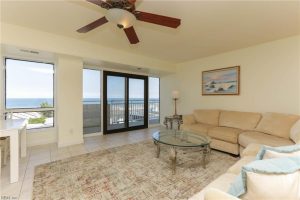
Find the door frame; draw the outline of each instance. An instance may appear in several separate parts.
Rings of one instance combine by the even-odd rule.
[[[133,74],[117,72],[107,71],[103,71],[103,123],[103,134],[107,134],[121,132],[135,130],[148,128],[148,76]],[[108,123],[107,116],[107,77],[109,76],[115,76],[124,77],[125,79],[125,128],[123,128],[112,130],[107,130],[107,121]],[[129,127],[129,119],[128,121],[129,115],[129,85],[129,79],[131,78],[144,80],[144,125],[138,126]]]

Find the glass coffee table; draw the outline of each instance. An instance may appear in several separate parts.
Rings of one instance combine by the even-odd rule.
[[[189,131],[167,130],[162,130],[164,131],[159,131],[154,133],[152,137],[153,137],[154,144],[156,145],[156,157],[159,158],[160,152],[160,146],[161,144],[170,146],[170,159],[171,161],[173,174],[175,174],[176,170],[176,158],[177,154],[176,149],[179,148],[198,148],[203,151],[202,152],[202,162],[203,168],[206,168],[207,161],[208,159],[207,158],[210,152],[210,143],[211,141],[209,137],[203,134],[204,135],[199,135]]]

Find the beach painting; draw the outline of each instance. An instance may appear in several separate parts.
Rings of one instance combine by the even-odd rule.
[[[233,66],[235,67],[230,67],[213,70],[205,71],[202,72],[202,95],[239,95],[240,91],[240,66]]]

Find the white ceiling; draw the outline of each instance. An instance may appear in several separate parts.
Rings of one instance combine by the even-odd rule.
[[[7,23],[19,25],[31,28],[75,38],[101,45],[124,50],[176,63],[224,52],[278,39],[298,34],[300,34],[300,1],[247,1],[243,0],[237,1],[174,1],[167,0],[165,1],[143,0],[138,3],[137,10],[145,11],[168,16],[176,17],[182,19],[182,25],[176,30],[156,25],[143,22],[136,22],[135,28],[141,42],[136,45],[130,45],[123,31],[109,23],[86,34],[80,34],[76,32],[77,29],[105,15],[105,10],[83,0],[71,1],[62,0],[56,1],[48,1],[44,0],[34,1],[20,0],[16,1],[12,0],[1,1],[1,20]]]

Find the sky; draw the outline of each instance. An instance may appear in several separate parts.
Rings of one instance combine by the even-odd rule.
[[[83,69],[83,97],[86,98],[96,98],[100,99],[100,90],[101,86],[100,77],[100,71],[98,70]]]
[[[84,69],[83,76],[83,98],[100,98],[100,71],[96,70]],[[108,76],[107,90],[107,94],[108,98],[124,98],[125,94],[125,77]],[[143,80],[137,79],[129,79],[129,98],[143,98],[144,89],[144,85]],[[157,78],[149,77],[149,98],[159,98],[159,79]]]
[[[53,80],[54,66],[51,64],[39,63],[24,61],[8,59],[6,61],[6,94],[7,98],[53,98]]]
[[[6,93],[7,98],[53,98],[53,78],[54,68],[53,64],[49,64],[32,62],[8,59],[6,61]],[[101,81],[100,70],[83,69],[83,98],[100,98]],[[108,79],[108,98],[123,98],[125,90],[124,87],[125,83],[125,79],[121,77],[116,77],[110,76]],[[138,79],[130,79],[129,84],[129,98],[143,98],[143,81]],[[157,78],[149,77],[149,98],[159,98],[159,79]]]

